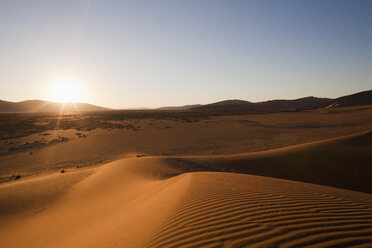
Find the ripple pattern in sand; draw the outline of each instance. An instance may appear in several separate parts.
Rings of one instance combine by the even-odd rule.
[[[227,173],[222,173],[200,172],[202,173],[190,173],[191,179],[190,187],[182,200],[170,215],[149,244],[149,247],[329,247],[372,246],[372,195],[328,187],[290,181],[256,176]]]

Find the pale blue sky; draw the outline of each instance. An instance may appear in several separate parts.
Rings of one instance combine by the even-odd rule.
[[[81,85],[85,93],[84,101],[113,108],[153,107],[211,102],[235,98],[253,101],[283,98],[291,99],[305,96],[336,97],[372,88],[372,1],[349,0],[272,0],[220,1],[216,0],[120,1],[101,0],[83,1],[68,1],[38,0],[30,1],[0,0],[0,99],[14,101],[30,99],[50,99],[47,88],[59,79],[72,78]]]

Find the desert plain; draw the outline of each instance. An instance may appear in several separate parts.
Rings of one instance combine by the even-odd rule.
[[[0,247],[372,247],[372,105],[261,113],[176,110],[142,110],[86,112],[70,114],[47,113],[37,114],[5,113],[0,115]]]

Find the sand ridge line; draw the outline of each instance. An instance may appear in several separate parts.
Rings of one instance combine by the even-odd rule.
[[[372,193],[372,167],[369,165],[372,160],[372,131],[326,140],[260,152],[232,155],[195,156],[171,157],[164,158],[168,164],[176,168],[187,171],[204,171],[227,172],[241,173],[285,179],[329,186],[368,193]]]
[[[152,172],[159,176],[159,170],[163,171],[163,175],[174,171],[171,167],[168,172],[159,159],[128,159],[111,163],[99,168],[91,175],[78,183],[66,194],[48,206],[45,210],[29,218],[20,226],[11,232],[6,238],[7,247],[21,247],[27,244],[27,247],[93,247],[119,246],[134,247],[148,239],[171,210],[173,205],[182,197],[189,184],[189,174],[160,179],[152,177]],[[19,235],[22,235],[22,240],[18,239]]]

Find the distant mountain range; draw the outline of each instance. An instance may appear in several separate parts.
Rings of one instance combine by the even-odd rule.
[[[107,108],[93,105],[85,103],[62,103],[52,102],[40,100],[30,100],[18,102],[14,102],[4,101],[0,100],[0,112],[5,113],[28,113],[51,112],[62,112],[66,113],[70,112],[87,111],[97,111],[110,110]]]
[[[227,100],[209,104],[203,105],[189,105],[177,107],[169,107],[166,109],[175,109],[180,110],[184,109],[189,110],[189,109],[193,110],[218,111],[216,110],[223,111],[239,110],[246,111],[267,111],[265,110],[273,111],[288,110],[311,109],[330,107],[356,106],[361,105],[367,105],[372,104],[372,90],[369,90],[350,95],[345,96],[334,99],[328,98],[320,98],[311,96],[292,100],[272,100],[254,103],[252,102],[241,100],[236,99],[232,100]]]
[[[189,110],[212,111],[250,111],[254,112],[267,111],[296,110],[306,109],[329,108],[349,106],[368,105],[372,104],[372,90],[369,90],[350,95],[344,96],[334,99],[329,98],[307,97],[291,100],[272,100],[254,103],[252,102],[241,100],[229,100],[203,105],[199,104],[180,106],[171,106],[159,108],[156,110]],[[30,100],[19,102],[0,101],[0,113],[26,113],[49,112],[61,112],[94,111],[98,111],[113,110],[111,109],[84,103],[61,103],[38,100]]]

